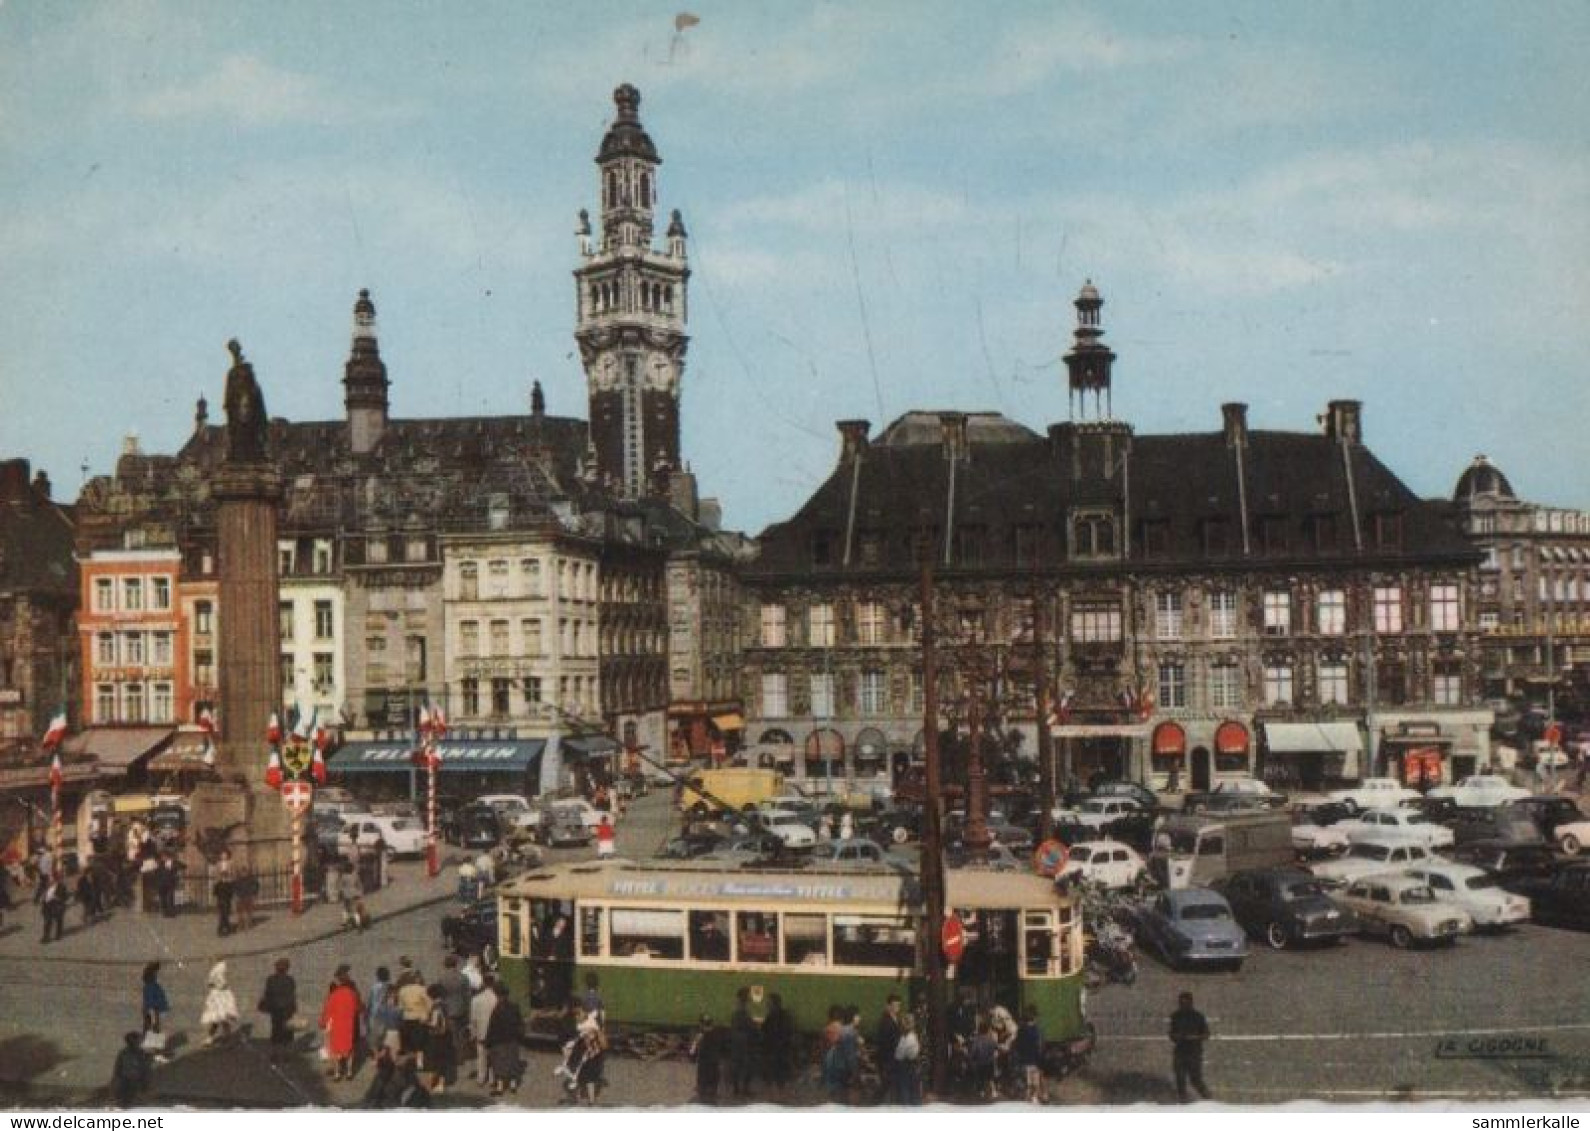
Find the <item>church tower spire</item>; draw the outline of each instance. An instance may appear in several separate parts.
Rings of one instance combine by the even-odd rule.
[[[687,269],[685,228],[675,210],[663,250],[652,247],[661,156],[639,120],[640,93],[627,83],[614,92],[616,115],[599,147],[600,234],[594,239],[589,215],[582,210],[576,230],[581,261],[576,268],[576,336],[588,382],[591,444],[595,452],[597,477],[626,498],[667,497],[671,478],[681,469],[679,414],[680,385],[689,336],[685,334]]]
[[[380,356],[376,328],[376,311],[368,290],[361,289],[354,307],[354,322],[350,354],[345,366],[345,405],[351,451],[356,454],[368,453],[380,442],[388,417],[388,389],[390,385],[385,365]]]

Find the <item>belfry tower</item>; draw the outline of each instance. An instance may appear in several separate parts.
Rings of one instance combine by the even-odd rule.
[[[653,248],[654,216],[661,158],[638,118],[639,91],[625,83],[614,92],[617,114],[597,153],[601,199],[600,235],[593,234],[589,213],[581,209],[577,231],[581,261],[575,272],[577,321],[575,335],[588,381],[590,434],[599,478],[624,498],[667,497],[672,479],[681,470],[679,410],[681,381],[688,339],[685,332],[687,279],[686,233],[679,211],[673,210],[662,250]]]

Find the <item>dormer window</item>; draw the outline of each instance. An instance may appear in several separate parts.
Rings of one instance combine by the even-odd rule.
[[[1268,555],[1282,554],[1289,550],[1285,517],[1276,515],[1259,516],[1256,525],[1256,530],[1259,552]]]
[[[1153,519],[1143,521],[1141,532],[1142,553],[1147,557],[1163,557],[1169,553],[1170,543],[1169,521],[1165,519]]]
[[[1072,556],[1076,558],[1106,558],[1116,556],[1116,540],[1115,519],[1112,513],[1079,513],[1072,519]]]
[[[982,527],[967,526],[959,528],[956,532],[955,561],[960,566],[979,566],[983,564],[984,557],[985,531]]]
[[[1011,532],[1011,543],[1013,563],[1019,566],[1029,566],[1037,563],[1041,541],[1041,528],[1036,525],[1016,525]]]
[[[1214,557],[1225,557],[1230,551],[1230,525],[1223,516],[1204,519],[1201,524],[1201,537],[1205,556]]]
[[[1403,515],[1399,512],[1385,512],[1374,515],[1374,525],[1377,548],[1382,550],[1401,551],[1403,543]]]
[[[1309,524],[1312,548],[1316,554],[1329,554],[1336,550],[1338,542],[1338,523],[1337,516],[1333,514],[1317,514],[1310,517]]]
[[[832,567],[835,563],[835,539],[832,531],[820,530],[813,533],[810,544],[812,565],[816,568],[825,568]]]

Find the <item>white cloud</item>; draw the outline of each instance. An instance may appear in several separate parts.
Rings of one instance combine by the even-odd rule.
[[[308,75],[280,68],[252,55],[233,54],[221,60],[212,70],[189,80],[162,88],[138,100],[133,109],[138,116],[156,120],[218,118],[250,126],[262,126],[309,122],[328,124],[365,116],[365,111],[328,90],[324,83]]]

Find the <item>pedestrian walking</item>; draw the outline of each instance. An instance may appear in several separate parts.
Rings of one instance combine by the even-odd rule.
[[[441,991],[439,1003],[445,1015],[454,1046],[453,1053],[454,1063],[462,1063],[472,1055],[473,1051],[469,1036],[470,1001],[472,994],[469,984],[459,968],[459,961],[456,955],[448,954],[444,961],[444,970],[437,983]]]
[[[605,1084],[605,1058],[608,1046],[604,1031],[594,1018],[588,1017],[577,1032],[577,1039],[580,1043],[579,1065],[575,1070],[572,1084],[575,1100],[588,1106],[595,1106],[600,1090]]]
[[[114,1105],[121,1108],[131,1107],[148,1088],[151,1080],[152,1071],[149,1058],[142,1048],[142,1034],[128,1031],[124,1036],[124,1046],[118,1053],[114,1063],[110,1084],[110,1092]]]
[[[235,895],[235,881],[231,868],[231,857],[229,852],[223,851],[218,861],[216,876],[213,886],[217,917],[217,936],[228,936],[233,932],[232,917],[233,902]]]
[[[1182,1102],[1189,1102],[1188,1084],[1204,1099],[1211,1098],[1203,1077],[1203,1060],[1204,1046],[1210,1035],[1206,1017],[1194,1007],[1193,994],[1183,991],[1179,996],[1177,1010],[1170,1016],[1169,1037],[1173,1044],[1173,1067],[1178,1096]]]
[[[1042,1066],[1043,1041],[1038,1022],[1038,1014],[1036,1005],[1028,1004],[1023,1013],[1023,1017],[1011,1046],[1012,1060],[1020,1075],[1026,1101],[1033,1103],[1043,1103],[1044,1085]]]
[[[471,1075],[473,1079],[483,1086],[489,1086],[492,1082],[489,1059],[488,1031],[491,1017],[499,1001],[494,978],[491,974],[483,974],[480,991],[474,994],[470,1002],[468,1026],[475,1054],[475,1065]]]
[[[967,1050],[972,1084],[976,1098],[980,1100],[998,1099],[996,1077],[999,1047],[991,1022],[985,1015],[978,1020],[975,1032]]]
[[[737,1100],[749,1097],[754,1069],[757,1035],[756,1023],[749,1014],[750,990],[742,986],[736,991],[736,1005],[731,1017],[728,1042],[731,1093]]]
[[[357,989],[353,983],[349,965],[343,964],[337,967],[320,1017],[320,1026],[323,1031],[327,1055],[334,1065],[328,1074],[334,1081],[351,1080],[354,1074],[357,1037],[363,1006]]]
[[[794,1046],[794,1026],[790,1015],[784,1007],[781,994],[775,992],[769,996],[769,1009],[762,1023],[761,1038],[763,1079],[780,1093],[788,1086],[792,1070]]]
[[[427,991],[433,1004],[427,1019],[424,1058],[424,1067],[429,1076],[428,1089],[432,1095],[442,1094],[446,1088],[456,1083],[458,1060],[456,1044],[451,1022],[444,1004],[444,988],[439,984],[433,984]]]
[[[207,978],[207,993],[200,1020],[201,1027],[205,1029],[205,1045],[211,1045],[232,1035],[236,1030],[239,1018],[235,995],[228,985],[226,961],[219,961],[212,968]]]
[[[48,882],[44,885],[42,895],[42,927],[41,944],[45,944],[63,937],[66,911],[69,903],[69,898],[65,881],[61,876],[57,875],[49,878]]]
[[[856,1011],[850,1008],[839,1007],[830,1011],[830,1030],[837,1023],[837,1029],[832,1032],[832,1042],[824,1055],[823,1070],[823,1082],[830,1101],[842,1103],[849,1100],[860,1065],[860,1044]]]
[[[690,1054],[696,1063],[696,1091],[695,1102],[707,1105],[716,1105],[718,1101],[718,1090],[720,1085],[722,1064],[727,1052],[727,1032],[716,1026],[711,1016],[703,1014],[700,1019],[699,1031],[691,1046]]]
[[[142,976],[142,1032],[161,1034],[165,1014],[169,1013],[171,1008],[166,992],[158,980],[161,967],[160,962],[151,962],[145,966]]]
[[[607,814],[603,813],[596,830],[597,852],[599,857],[611,857],[616,853],[615,831]]]
[[[500,1096],[504,1091],[517,1092],[522,1078],[524,1066],[520,1051],[525,1032],[523,1014],[506,991],[498,998],[485,1028],[485,1038],[491,1082],[491,1095]]]
[[[392,983],[389,969],[385,966],[379,966],[376,972],[376,977],[369,990],[366,1002],[365,1030],[367,1042],[372,1058],[379,1054],[382,1048],[390,1044],[395,1048],[400,1015],[397,1007],[395,987]]]
[[[427,1026],[433,1003],[417,971],[412,968],[399,977],[397,995],[400,1017],[400,1051],[405,1054],[423,1056],[427,1042]]]
[[[96,883],[92,869],[85,866],[79,875],[74,895],[80,907],[82,918],[82,924],[85,928],[97,920],[99,913],[99,900]]]
[[[176,900],[179,877],[176,862],[167,854],[161,854],[156,865],[154,885],[162,916],[168,918],[176,917]]]
[[[269,1016],[271,1024],[269,1041],[274,1045],[286,1045],[292,1042],[292,1034],[288,1024],[297,1013],[296,983],[290,974],[290,961],[285,957],[276,959],[273,973],[266,980],[259,1004],[259,1010]]]
[[[907,1012],[900,1018],[900,1036],[895,1048],[894,1061],[895,1102],[903,1106],[916,1106],[922,1103],[921,1082],[921,1045],[913,1016]]]
[[[350,928],[364,929],[364,918],[362,904],[364,889],[356,867],[350,864],[343,863],[337,881],[337,897],[341,904],[343,914],[342,925],[345,929]]]
[[[897,1094],[895,1052],[901,1036],[902,1001],[899,995],[891,993],[887,997],[884,1010],[878,1022],[875,1035],[876,1059],[880,1077],[878,1095],[879,1102],[889,1102]]]
[[[53,855],[45,844],[41,844],[35,854],[33,863],[35,868],[36,884],[33,902],[38,905],[42,903],[49,884],[55,877],[55,867]]]

